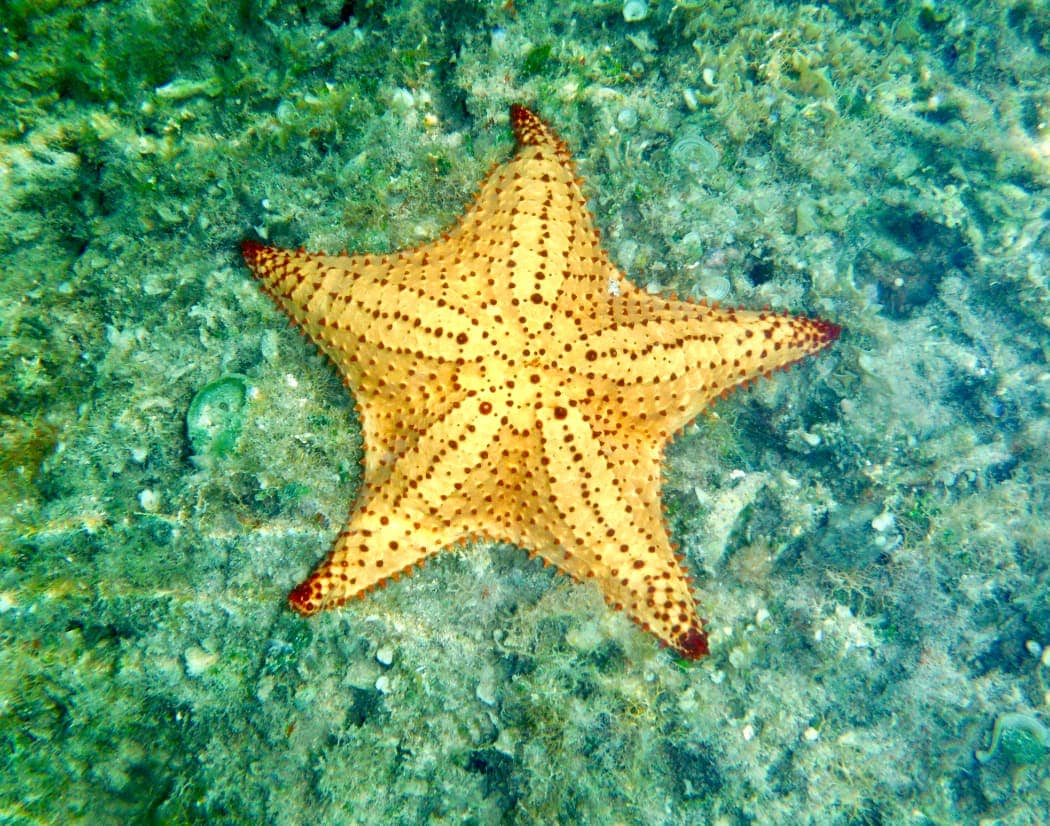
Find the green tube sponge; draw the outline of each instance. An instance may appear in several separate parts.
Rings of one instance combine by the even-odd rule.
[[[229,374],[201,388],[191,401],[186,418],[187,436],[196,460],[208,461],[228,455],[235,449],[243,427],[246,408],[248,403],[248,389],[246,376],[238,374]]]
[[[994,725],[991,744],[987,750],[977,750],[974,755],[981,764],[987,764],[997,751],[1001,751],[1004,757],[1011,763],[1018,766],[1041,763],[1050,749],[1050,731],[1034,716],[1018,713],[1007,713],[999,716]]]

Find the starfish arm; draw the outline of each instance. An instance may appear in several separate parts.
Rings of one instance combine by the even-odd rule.
[[[491,301],[488,319],[506,324],[517,337],[536,331],[549,319],[551,305],[561,293],[598,296],[605,288],[598,263],[606,260],[573,163],[566,146],[548,125],[526,108],[514,106],[511,112],[511,122],[518,145],[514,158],[490,172],[464,216],[447,237],[448,243],[464,249],[460,266],[473,272]]]
[[[659,453],[651,449],[641,452],[608,450],[586,413],[571,407],[563,418],[547,421],[542,430],[542,452],[548,462],[543,485],[558,517],[545,523],[552,541],[535,548],[543,558],[578,580],[595,579],[608,603],[624,611],[641,626],[686,657],[695,659],[707,653],[707,640],[685,572],[672,549],[661,516],[658,496],[651,495],[659,482]],[[516,540],[529,547],[533,538],[527,535]],[[633,453],[633,461],[622,461],[624,453]]]
[[[714,399],[825,348],[838,338],[840,327],[820,319],[744,310],[725,309],[649,296],[636,290],[626,295],[609,299],[610,307],[601,317],[606,321],[599,329],[580,338],[572,347],[586,348],[586,356],[595,377],[616,376],[615,387],[610,389],[615,403],[658,425],[666,433],[672,433],[689,422]]]
[[[488,466],[482,458],[500,430],[499,417],[478,414],[472,409],[478,402],[469,399],[432,424],[396,462],[382,487],[368,490],[352,512],[344,530],[338,536],[326,560],[288,596],[291,607],[305,616],[339,605],[413,569],[431,555],[466,538],[488,524],[487,513],[471,518],[461,490],[473,490],[479,483],[473,476],[489,477]],[[464,457],[464,462],[454,461],[456,457]]]
[[[393,256],[370,255],[338,256],[289,251],[247,240],[241,245],[244,259],[265,290],[298,327],[331,357],[341,372],[350,369],[357,351],[362,346],[393,348],[411,358],[426,356],[450,362],[479,358],[489,349],[479,318],[466,309],[467,298],[478,302],[477,284],[472,287],[474,295],[456,295],[452,288],[448,250],[433,244]]]

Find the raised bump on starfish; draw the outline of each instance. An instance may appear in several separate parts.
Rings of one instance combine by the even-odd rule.
[[[838,326],[820,320],[714,307],[649,295],[632,284],[605,256],[565,144],[531,110],[514,105],[510,121],[519,146],[511,161],[492,170],[460,221],[440,239],[396,254],[339,256],[287,251],[244,241],[243,258],[279,307],[332,359],[358,403],[366,451],[364,487],[328,557],[289,597],[290,605],[303,615],[334,607],[410,570],[434,552],[477,536],[515,543],[579,580],[594,579],[607,600],[686,658],[707,654],[707,641],[683,567],[668,538],[660,510],[660,462],[667,441],[716,397],[828,345],[840,334]]]

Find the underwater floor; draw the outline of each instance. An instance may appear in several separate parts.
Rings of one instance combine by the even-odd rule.
[[[1045,824],[1050,810],[1050,10],[1045,2],[627,0],[623,2],[257,2],[5,0],[0,26],[0,823],[651,824]],[[421,571],[345,607],[305,619],[289,610],[286,596],[326,554],[360,488],[363,447],[359,419],[338,375],[261,293],[238,252],[244,237],[312,251],[392,252],[436,237],[453,223],[488,169],[512,154],[509,104],[533,107],[569,144],[610,258],[649,293],[820,316],[845,328],[831,349],[706,410],[666,449],[662,494],[669,529],[689,569],[710,637],[710,657],[686,663],[607,605],[593,583],[577,584],[511,546],[480,542],[432,558]]]

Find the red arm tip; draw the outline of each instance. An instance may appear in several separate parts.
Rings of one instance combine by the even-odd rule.
[[[241,242],[241,248],[242,254],[246,262],[250,265],[256,260],[259,254],[265,247],[257,241],[250,239],[246,239]]]
[[[707,635],[701,627],[693,626],[677,638],[675,648],[685,659],[697,660],[709,654],[709,648]]]
[[[295,587],[289,595],[288,600],[289,606],[298,613],[303,616],[309,616],[316,613],[320,608],[319,603],[314,601],[314,588],[311,580],[308,580]]]
[[[821,337],[821,342],[829,344],[838,339],[842,331],[842,326],[819,319],[815,319],[818,331]]]

